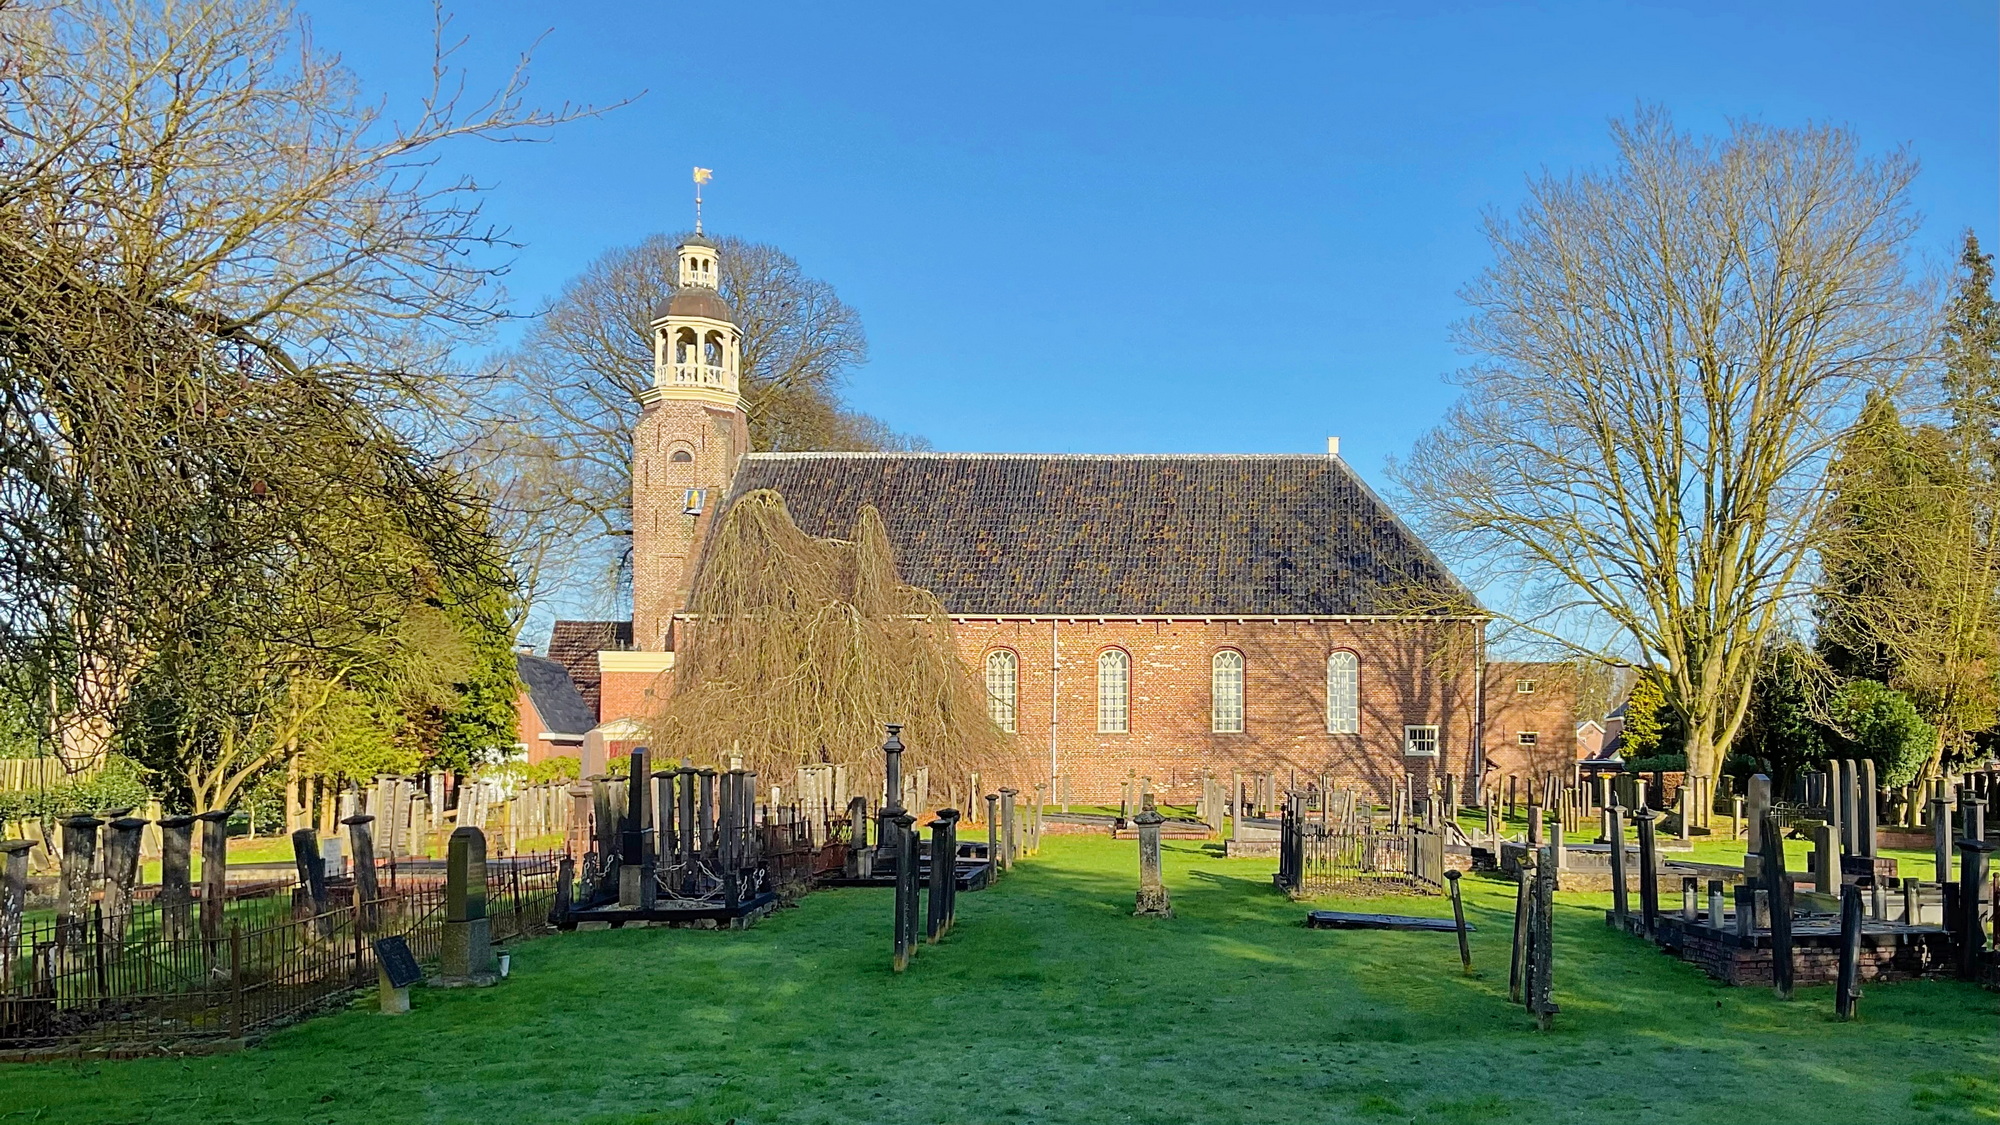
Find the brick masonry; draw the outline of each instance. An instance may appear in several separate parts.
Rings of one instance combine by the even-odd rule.
[[[1572,666],[1563,663],[1490,661],[1484,671],[1485,736],[1486,756],[1496,776],[1516,774],[1524,778],[1566,770],[1579,756],[1577,737],[1577,682]],[[1535,735],[1534,747],[1521,745],[1522,733]],[[1524,680],[1532,690],[1521,691]]]
[[[1474,691],[1475,624],[1384,621],[1022,620],[964,619],[955,624],[961,656],[978,676],[989,652],[1005,647],[1018,657],[1017,729],[1024,759],[1040,759],[1038,774],[1047,776],[1053,718],[1053,765],[1076,802],[1114,803],[1127,773],[1150,778],[1163,800],[1182,804],[1198,796],[1204,769],[1227,781],[1231,771],[1277,773],[1283,786],[1295,773],[1301,784],[1326,772],[1335,786],[1353,785],[1384,799],[1407,771],[1425,785],[1435,770],[1468,774],[1477,752]],[[1109,647],[1122,648],[1131,658],[1129,734],[1098,731],[1097,659]],[[1326,719],[1326,660],[1337,648],[1355,652],[1359,667],[1359,733],[1329,734]],[[1212,728],[1212,660],[1226,648],[1244,658],[1244,731],[1218,734]],[[1404,757],[1404,725],[1439,726],[1438,759]]]
[[[740,458],[749,450],[747,422],[743,412],[717,408],[697,402],[667,399],[647,406],[634,431],[632,548],[633,644],[640,650],[661,651],[671,647],[668,632],[673,612],[686,604],[696,549],[726,493]],[[701,513],[689,516],[687,498],[689,489],[705,489]],[[622,714],[606,699],[599,709],[605,718]]]

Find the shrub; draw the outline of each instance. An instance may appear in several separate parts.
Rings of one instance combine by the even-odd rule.
[[[1916,777],[1937,746],[1937,729],[1922,718],[1906,695],[1874,680],[1850,680],[1834,694],[1829,707],[1831,719],[1854,754],[1870,758],[1877,764],[1879,784],[1892,787],[1906,785]]]

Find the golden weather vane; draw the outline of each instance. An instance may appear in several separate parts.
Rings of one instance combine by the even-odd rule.
[[[696,215],[695,233],[700,234],[702,230],[702,186],[712,179],[712,170],[698,166],[693,168],[693,182],[695,186],[695,196],[694,196]]]

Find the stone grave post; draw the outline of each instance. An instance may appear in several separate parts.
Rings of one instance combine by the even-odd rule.
[[[718,772],[711,768],[700,768],[696,773],[698,788],[696,803],[696,839],[700,853],[704,860],[713,864],[717,846],[717,828],[716,795]]]
[[[1921,908],[1920,904],[1921,882],[1917,877],[1903,877],[1901,884],[1903,899],[1902,923],[1907,926],[1920,925]]]
[[[1000,791],[1001,799],[1000,813],[1002,821],[1002,861],[1005,868],[1010,871],[1016,861],[1018,848],[1016,798],[1019,791],[1004,786]]]
[[[1792,993],[1794,970],[1792,954],[1791,881],[1786,865],[1783,835],[1777,812],[1766,807],[1759,822],[1762,847],[1761,873],[1769,899],[1770,928],[1772,937],[1773,973],[1774,992],[1779,999],[1789,999]]]
[[[1683,842],[1691,840],[1692,823],[1694,812],[1694,803],[1693,799],[1694,784],[1693,779],[1685,779],[1677,795],[1678,813],[1679,822],[1677,830],[1677,838]]]
[[[650,766],[650,751],[643,746],[631,751],[626,784],[627,794],[626,811],[621,820],[621,832],[618,903],[621,910],[636,910],[649,908],[647,889],[653,880]]]
[[[898,819],[905,811],[902,799],[903,786],[901,757],[905,749],[898,736],[902,726],[898,724],[885,724],[887,733],[883,748],[885,767],[885,799],[878,815],[878,860],[896,862],[904,850],[901,841],[896,836]]]
[[[323,938],[331,936],[333,920],[328,914],[329,904],[324,855],[319,848],[317,831],[313,828],[301,828],[291,834],[299,880],[299,895],[295,895],[294,917],[298,918],[304,911],[308,916],[318,919],[317,928]]]
[[[1548,1031],[1558,1008],[1552,999],[1552,934],[1554,881],[1551,873],[1544,864],[1536,867],[1530,911],[1529,946],[1527,970],[1526,1006],[1535,1017],[1538,1029]]]
[[[988,885],[997,880],[1003,868],[1001,854],[999,849],[998,804],[1000,798],[998,794],[987,794],[984,799],[986,806],[986,813],[988,876]]]
[[[948,930],[956,885],[956,852],[954,829],[959,814],[955,809],[945,808],[929,825],[931,832],[930,881],[926,937],[934,945]]]
[[[1981,840],[1985,839],[1986,800],[1979,797],[1968,797],[1961,800],[1961,828],[1966,838]]]
[[[1444,874],[1449,886],[1449,892],[1454,912],[1454,923],[1464,975],[1471,976],[1473,969],[1460,886],[1461,872],[1455,869],[1447,869]]]
[[[131,919],[133,894],[138,875],[143,831],[149,822],[142,818],[125,816],[113,820],[103,828],[102,865],[105,879],[103,901],[105,938],[114,946],[121,944]]]
[[[1726,905],[1723,879],[1709,879],[1708,884],[1708,897],[1709,925],[1718,930],[1722,928],[1726,914]]]
[[[1609,836],[1609,863],[1612,888],[1614,917],[1621,932],[1629,932],[1629,919],[1628,890],[1623,833],[1623,807],[1616,805],[1607,806],[1606,814]]]
[[[202,870],[200,882],[200,921],[203,940],[220,943],[225,933],[224,916],[226,907],[227,869],[227,844],[226,827],[229,814],[226,810],[213,810],[196,815],[196,819],[201,823],[201,848]]]
[[[1749,938],[1758,930],[1756,902],[1761,892],[1757,891],[1752,883],[1746,880],[1737,884],[1734,889],[1734,895],[1736,907],[1735,920],[1735,931],[1740,938]]]
[[[1860,760],[1857,784],[1857,813],[1856,818],[1857,854],[1873,860],[1878,855],[1878,840],[1880,796],[1877,780],[1876,763],[1871,759]]]
[[[379,913],[380,888],[378,882],[372,836],[372,828],[375,818],[365,813],[343,818],[342,824],[347,826],[352,857],[352,869],[357,930],[363,935],[375,932]]]
[[[1860,890],[1857,885],[1847,884],[1841,890],[1841,930],[1836,989],[1836,1016],[1844,1021],[1855,1019],[1857,1003],[1861,995],[1859,984],[1859,952],[1863,927]]]
[[[1517,891],[1512,930],[1512,944],[1510,954],[1509,993],[1510,1001],[1522,1002],[1524,998],[1529,952],[1528,946],[1531,934],[1530,917],[1533,899],[1533,884],[1536,861],[1535,853],[1529,851],[1522,854],[1517,861]]]
[[[1140,877],[1134,914],[1138,916],[1173,917],[1170,899],[1161,877],[1160,836],[1163,817],[1154,809],[1149,807],[1142,810],[1135,820],[1138,830]]]
[[[1996,846],[1983,840],[1968,838],[1958,841],[1961,864],[1957,897],[1958,917],[1949,923],[1954,926],[1959,950],[1959,979],[1971,981],[1978,979],[1982,954],[1985,947],[1985,934],[1980,922],[1980,909],[1987,886],[1988,855]]]
[[[192,935],[191,910],[193,901],[191,876],[192,830],[196,820],[191,815],[164,817],[159,823],[161,831],[161,885],[155,899],[161,913],[161,937],[168,942],[187,940]]]
[[[1811,857],[1816,892],[1826,894],[1838,894],[1841,881],[1840,847],[1834,826],[1823,822],[1809,822],[1807,826],[1809,837],[1815,849]]]
[[[1655,832],[1656,810],[1642,805],[1635,812],[1639,850],[1639,869],[1642,930],[1647,939],[1655,937],[1659,907],[1658,896],[1657,842]]]
[[[12,982],[25,905],[28,874],[28,853],[35,845],[33,841],[22,839],[0,840],[0,989],[4,989]]]
[[[1829,759],[1822,776],[1825,793],[1826,820],[1832,831],[1836,842],[1835,855],[1835,870],[1840,871],[1839,857],[1852,854],[1852,842],[1849,832],[1849,823],[1844,795],[1846,791],[1841,760]]]
[[[1931,800],[1931,816],[1934,835],[1935,880],[1941,887],[1951,882],[1952,808],[1941,795]]]
[[[892,968],[897,973],[905,971],[913,954],[916,935],[916,901],[921,893],[914,847],[901,843],[907,837],[910,843],[915,843],[914,818],[903,812],[898,812],[895,822],[883,822],[892,839],[899,841],[893,907],[895,913]]]
[[[484,833],[477,828],[461,827],[452,831],[447,843],[446,912],[440,946],[440,984],[446,987],[476,986],[494,983],[490,921],[487,910],[487,869]]]
[[[1685,924],[1693,925],[1699,921],[1700,906],[1699,901],[1699,879],[1694,876],[1682,876],[1682,918]]]
[[[104,822],[96,817],[81,815],[60,819],[62,846],[56,916],[56,934],[58,943],[65,945],[81,943],[85,935],[85,919],[88,915],[94,887],[97,852],[97,830]]]
[[[1764,849],[1762,839],[1764,815],[1770,807],[1771,795],[1771,783],[1768,776],[1760,773],[1751,777],[1748,788],[1748,838],[1744,863],[1746,877],[1756,876]]]
[[[1888,916],[1886,888],[1882,881],[1871,877],[1869,897],[1869,914],[1875,921],[1887,921]]]
[[[673,868],[677,863],[679,847],[678,803],[674,792],[679,770],[671,767],[651,771],[653,785],[651,807],[654,823],[652,850],[656,867]],[[816,846],[820,840],[819,826],[829,810],[825,801],[813,803],[806,816],[810,840]]]
[[[1545,830],[1543,808],[1536,794],[1531,787],[1528,797],[1526,827],[1527,844],[1532,849],[1539,849],[1543,843]]]

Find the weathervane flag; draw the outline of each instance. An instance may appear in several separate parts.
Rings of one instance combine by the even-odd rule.
[[[693,182],[697,184],[704,184],[708,182],[712,179],[712,170],[707,168],[695,167],[693,170]]]
[[[712,179],[712,170],[696,166],[693,170],[692,180],[695,186],[695,232],[699,235],[702,231],[702,203],[701,186]]]

